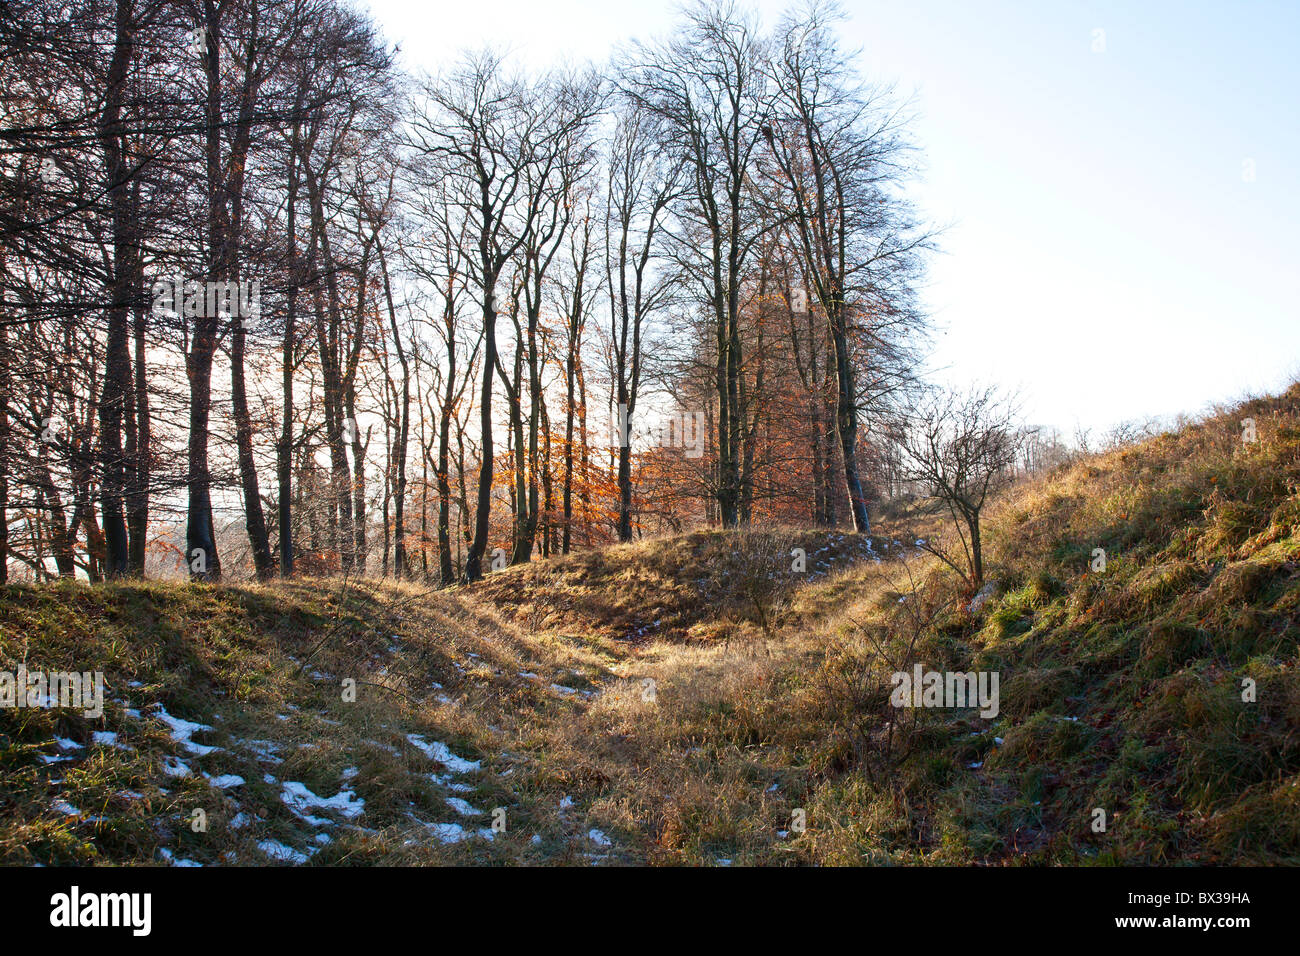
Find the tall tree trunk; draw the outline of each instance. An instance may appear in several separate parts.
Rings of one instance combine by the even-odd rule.
[[[440,583],[445,587],[454,583],[455,577],[451,559],[449,517],[451,491],[449,477],[449,446],[452,418],[455,412],[456,350],[452,327],[452,319],[449,308],[448,317],[448,339],[446,380],[441,407],[441,418],[438,424],[438,438],[437,461],[435,472],[439,498],[437,521],[437,529]],[[463,483],[463,466],[460,477]]]
[[[189,410],[187,543],[185,559],[193,579],[211,581],[220,580],[220,563],[216,545],[211,499],[211,475],[208,456],[210,425],[212,370],[218,335],[217,318],[204,302],[197,311],[187,368],[190,390]],[[212,0],[204,0],[202,44],[206,83],[205,112],[205,155],[207,199],[207,228],[209,263],[206,279],[213,283],[220,279],[226,241],[224,187],[221,158],[221,133],[223,122],[220,94],[221,84],[219,9]]]
[[[152,421],[147,368],[147,336],[149,309],[140,303],[135,310],[133,325],[134,351],[134,453],[131,458],[126,497],[130,574],[144,577],[147,555],[150,488],[152,477]],[[141,272],[136,289],[143,289],[143,276]],[[142,261],[137,257],[137,267],[142,266]]]
[[[122,114],[128,70],[133,53],[133,0],[117,0],[115,11],[115,35],[113,55],[110,62],[100,135],[103,146],[113,238],[113,260],[110,287],[103,390],[99,407],[100,433],[99,452],[103,523],[106,545],[106,572],[112,578],[129,572],[129,546],[125,518],[124,499],[126,472],[122,441],[123,417],[130,387],[130,358],[128,348],[128,314],[136,291],[131,288],[137,273],[133,260],[139,255],[138,244],[130,237],[135,227],[130,209],[131,190],[127,175]]]
[[[844,468],[845,480],[855,531],[864,534],[870,534],[869,517],[858,468],[856,454],[858,421],[857,417],[855,377],[848,342],[847,331],[841,296],[839,304],[830,320],[835,355],[837,390],[836,423]]]
[[[319,283],[316,289],[316,327],[324,389],[324,411],[331,464],[331,495],[334,507],[331,525],[343,572],[350,573],[354,568],[355,544],[351,471],[347,458],[344,430],[355,431],[355,422],[345,422],[343,375],[339,345],[342,323],[335,265],[327,232],[321,187],[310,166],[304,165],[312,215],[313,247],[319,246],[325,282],[325,309],[320,301]]]
[[[349,384],[346,395],[346,415],[350,424],[353,470],[350,483],[353,500],[355,546],[354,544],[355,568],[359,575],[367,574],[368,558],[365,460],[369,440],[363,443],[356,417],[356,397],[354,388]]]
[[[232,409],[235,422],[235,433],[247,532],[254,561],[255,574],[258,580],[268,580],[272,575],[274,570],[266,522],[262,506],[252,443],[252,426],[247,397],[244,360],[246,340],[245,318],[234,318],[231,355],[232,373]]]
[[[285,578],[292,576],[294,561],[292,521],[292,455],[294,402],[293,387],[296,351],[296,329],[299,274],[297,257],[296,210],[299,186],[298,159],[299,124],[295,122],[292,133],[292,144],[289,157],[289,174],[287,204],[288,283],[285,324],[282,341],[282,407],[281,430],[277,450],[279,548],[280,575]]]
[[[409,438],[411,387],[410,367],[397,323],[385,253],[381,243],[377,247],[394,344],[402,369],[402,402],[400,410],[400,421],[395,452],[396,462],[396,499],[394,509],[394,574],[399,580],[406,574],[406,552],[404,518],[404,509],[407,479],[406,474],[407,453]]]
[[[8,335],[8,317],[5,311],[5,285],[0,281],[0,585],[8,583],[9,539],[9,527],[8,523],[10,459],[9,454],[10,425],[9,414],[11,379],[9,362]],[[4,277],[5,264],[4,250],[0,249],[0,277]]]
[[[473,540],[467,552],[464,578],[468,583],[482,578],[482,560],[486,552],[490,530],[490,511],[493,470],[492,372],[497,363],[496,316],[490,282],[485,293],[482,313],[484,332],[484,361],[480,399],[480,449],[481,459],[478,482]]]
[[[274,572],[266,520],[262,505],[252,439],[252,426],[247,396],[245,355],[249,316],[240,308],[232,310],[232,338],[231,361],[232,406],[240,481],[244,501],[245,523],[258,580],[268,580]],[[224,254],[225,278],[238,290],[242,275],[239,253],[243,227],[244,177],[251,140],[253,102],[256,92],[255,61],[258,50],[259,5],[255,3],[250,6],[251,17],[245,58],[238,117],[230,155],[227,192],[223,199],[228,205]],[[240,307],[250,302],[250,297],[237,291]]]
[[[562,490],[562,529],[561,552],[568,555],[571,547],[573,517],[572,496],[575,458],[573,445],[576,413],[575,402],[577,350],[574,341],[576,337],[571,328],[566,363],[566,385],[565,430]]]

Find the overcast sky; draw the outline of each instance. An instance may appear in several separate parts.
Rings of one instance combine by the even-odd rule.
[[[1262,0],[1082,2],[1070,0],[845,0],[847,45],[861,48],[863,71],[912,95],[917,115],[913,130],[927,166],[912,195],[923,213],[948,228],[929,271],[923,299],[939,331],[932,363],[940,376],[958,383],[997,381],[1021,389],[1027,418],[1072,433],[1077,425],[1100,431],[1119,421],[1195,411],[1249,391],[1275,390],[1300,369],[1299,263],[1300,259],[1300,54],[1300,3]],[[604,61],[614,46],[631,38],[651,39],[672,30],[676,6],[667,0],[369,0],[368,5],[410,70],[430,69],[484,42],[509,49],[524,61],[541,65],[561,59]],[[775,23],[784,3],[756,0],[766,24]]]

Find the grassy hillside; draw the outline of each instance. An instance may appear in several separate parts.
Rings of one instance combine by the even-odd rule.
[[[406,585],[320,581],[258,587],[139,584],[9,588],[0,593],[0,666],[106,671],[110,704],[98,722],[61,709],[0,710],[0,862],[619,863],[719,864],[1300,862],[1300,693],[1296,669],[1300,619],[1300,387],[1141,444],[1087,459],[1007,494],[989,518],[991,597],[975,604],[955,575],[899,545],[887,527],[874,539],[800,532],[700,533],[575,555],[500,572],[475,586],[441,593]],[[1002,710],[991,720],[971,710],[902,710],[889,706],[890,673],[918,663],[929,669],[998,671]],[[1255,418],[1259,441],[1243,443],[1240,419]],[[358,681],[355,704],[341,698],[345,678]],[[1104,572],[1090,569],[1095,548],[1107,552]],[[193,831],[194,810],[206,811],[207,832]],[[1092,830],[1095,809],[1106,810],[1106,832]],[[795,547],[808,556],[804,571],[792,568]]]

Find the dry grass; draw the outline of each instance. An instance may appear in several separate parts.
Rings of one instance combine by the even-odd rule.
[[[312,581],[264,587],[150,585],[10,587],[0,599],[0,651],[7,667],[104,669],[115,701],[98,724],[59,710],[0,710],[0,861],[157,863],[163,850],[194,862],[263,862],[265,839],[312,852],[311,863],[732,864],[1300,862],[1300,686],[1296,683],[1300,614],[1300,388],[1171,433],[1087,459],[1012,491],[992,513],[988,545],[994,596],[973,612],[956,576],[878,534],[870,561],[865,540],[780,529],[744,534],[699,533],[538,562],[447,593],[405,585]],[[897,711],[888,705],[888,673],[915,663],[939,670],[998,670],[1002,711],[991,721],[970,710]],[[366,804],[361,817],[312,826],[283,802],[287,780],[326,798],[348,789]],[[205,757],[185,753],[150,711],[151,704],[214,727],[194,739],[221,748]],[[446,844],[438,824],[485,828],[495,807],[505,808],[506,832]],[[481,766],[457,774],[408,740],[413,733]],[[182,758],[194,772],[178,779],[161,771],[165,758]],[[244,784],[223,791],[199,773],[240,775]],[[1260,442],[1242,445],[1238,421],[1256,418]],[[209,832],[195,834],[187,823],[194,808],[208,811]],[[341,701],[342,678],[359,680],[358,702]],[[1107,833],[1090,831],[1094,807],[1108,810]],[[447,798],[465,800],[484,814],[462,818]],[[112,731],[124,747],[94,744],[93,731]],[[1096,547],[1108,552],[1104,575],[1088,568]],[[804,548],[808,569],[792,571],[792,548]],[[1243,679],[1255,681],[1256,701],[1242,701]],[[56,736],[82,745],[61,753]]]

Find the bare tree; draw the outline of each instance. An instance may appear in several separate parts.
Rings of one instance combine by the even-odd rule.
[[[611,341],[619,435],[618,468],[619,509],[617,532],[620,541],[632,540],[631,433],[642,381],[642,349],[647,321],[664,303],[672,287],[672,274],[664,268],[662,230],[672,202],[678,197],[683,162],[659,150],[651,112],[631,99],[617,116],[607,158],[605,254],[611,313]]]
[[[1016,423],[1016,410],[1012,401],[990,386],[959,394],[932,391],[918,403],[914,411],[894,430],[905,476],[921,485],[935,502],[951,516],[961,547],[960,552],[935,539],[917,539],[918,546],[932,553],[965,577],[973,590],[983,586],[985,572],[980,520],[989,497],[1011,480],[1020,451],[1021,432]]]
[[[899,133],[903,117],[892,101],[892,91],[859,84],[851,59],[839,50],[830,24],[840,16],[833,5],[815,1],[786,17],[772,69],[775,104],[772,125],[763,129],[782,181],[777,205],[790,219],[814,297],[825,315],[833,345],[836,388],[836,427],[855,530],[866,534],[871,528],[858,462],[859,386],[852,337],[866,338],[865,360],[872,361],[871,320],[890,308],[890,294],[900,274],[909,278],[918,268],[917,253],[928,246],[931,237],[918,229],[908,207],[890,188],[906,172],[909,149]]]
[[[656,116],[661,149],[681,156],[686,166],[685,202],[677,210],[683,226],[672,234],[678,247],[676,260],[696,286],[712,320],[715,340],[713,383],[718,402],[716,425],[718,473],[716,483],[718,515],[724,527],[735,527],[741,522],[743,448],[746,426],[743,390],[744,352],[741,319],[746,267],[762,236],[764,223],[756,216],[751,199],[751,181],[768,116],[769,93],[765,60],[766,46],[753,17],[730,0],[702,0],[687,8],[685,22],[675,39],[652,48],[638,47],[631,62],[619,70],[628,76],[622,87],[630,98]]]
[[[497,331],[497,290],[503,271],[536,233],[554,174],[564,164],[574,132],[590,123],[597,105],[578,88],[548,80],[536,85],[507,73],[500,56],[486,51],[466,58],[450,74],[425,82],[411,128],[411,148],[434,163],[441,177],[452,182],[453,201],[460,204],[470,223],[465,236],[471,247],[469,275],[479,291],[484,338],[484,354],[480,401],[480,466],[473,540],[467,556],[465,580],[477,580],[482,574],[482,561],[488,545],[494,464],[492,372],[499,366]]]

